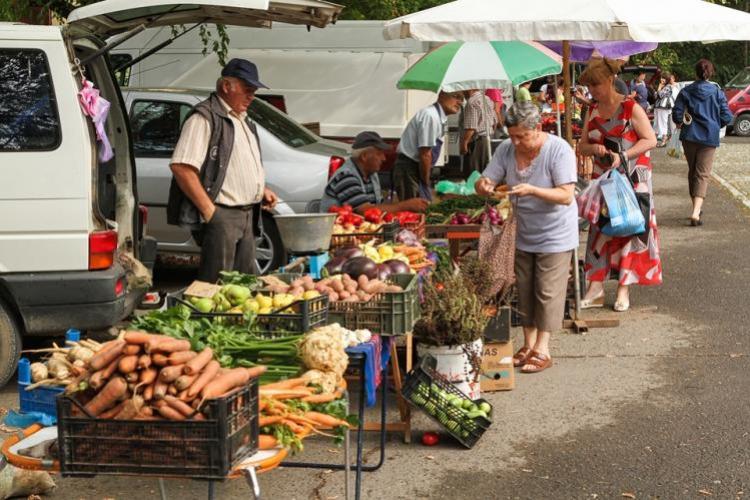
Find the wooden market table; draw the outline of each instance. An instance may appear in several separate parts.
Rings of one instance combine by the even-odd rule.
[[[461,248],[461,244],[469,242],[478,241],[480,235],[481,225],[476,224],[452,225],[441,224],[437,225],[427,225],[426,230],[427,236],[433,238],[444,238],[448,240],[450,257],[454,260],[460,256]]]

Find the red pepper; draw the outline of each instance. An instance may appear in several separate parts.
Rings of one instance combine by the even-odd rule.
[[[394,219],[395,218],[394,214],[389,212],[385,215],[384,220],[385,223],[391,223]]]
[[[367,221],[375,224],[380,223],[383,216],[383,211],[375,207],[367,209],[364,213],[364,217]]]

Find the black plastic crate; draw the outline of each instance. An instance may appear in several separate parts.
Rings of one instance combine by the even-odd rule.
[[[312,299],[306,300],[298,300],[283,308],[277,310],[270,314],[259,314],[255,316],[260,327],[271,336],[292,335],[298,335],[303,334],[319,326],[323,326],[328,323],[329,305],[328,295],[323,294]],[[191,311],[191,317],[213,319],[220,318],[224,321],[236,323],[241,323],[246,320],[244,314],[224,312],[203,313],[196,310],[188,301],[184,300],[184,289],[167,295],[167,306],[186,305]]]
[[[257,451],[258,439],[258,382],[255,378],[247,385],[232,392],[224,397],[207,401],[206,420],[169,421],[165,420],[122,420],[102,419],[86,416],[82,410],[74,415],[74,408],[80,408],[77,402],[66,395],[57,398],[58,430],[58,441],[61,475],[66,476],[79,476],[137,474],[164,477],[187,477],[198,479],[224,480],[234,466]]]
[[[437,391],[436,388],[466,400],[471,399],[435,370],[437,362],[433,356],[426,355],[416,367],[408,374],[401,391],[405,399],[423,411],[453,437],[467,448],[472,448],[491,425],[491,420],[480,416],[470,419]],[[472,401],[477,406],[484,403],[490,406],[490,417],[492,413],[492,406],[485,400],[480,398]],[[420,390],[420,387],[428,387],[428,391]]]
[[[340,248],[355,246],[367,243],[373,240],[377,243],[382,243],[395,240],[394,239],[400,228],[399,222],[383,223],[377,232],[365,233],[332,234],[330,248],[331,251]]]
[[[344,327],[352,330],[367,329],[374,333],[385,335],[401,335],[411,331],[414,324],[420,317],[420,309],[418,289],[418,274],[393,274],[387,280],[402,287],[403,292],[389,292],[378,294],[369,301],[364,303],[340,302],[333,302],[329,304],[328,319],[329,323],[337,322]]]

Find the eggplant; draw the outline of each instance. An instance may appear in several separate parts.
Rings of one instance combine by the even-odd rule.
[[[361,275],[365,275],[370,279],[375,279],[377,275],[377,265],[374,261],[367,257],[354,257],[356,258],[349,259],[345,262],[342,268],[342,272],[349,275],[351,278],[356,279]]]
[[[410,274],[412,271],[408,264],[400,260],[396,259],[391,259],[386,261],[381,265],[386,265],[390,270],[391,274]]]
[[[385,281],[389,278],[392,273],[392,271],[389,265],[385,263],[377,264],[377,279],[382,280],[380,281]]]
[[[359,247],[355,246],[349,247],[344,247],[340,249],[335,252],[335,257],[343,257],[347,259],[350,259],[358,257],[363,257],[364,253]]]
[[[341,256],[337,256],[330,259],[324,266],[328,273],[328,275],[342,274],[343,265],[347,262],[348,258]]]

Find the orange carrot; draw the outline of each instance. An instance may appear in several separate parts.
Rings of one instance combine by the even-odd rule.
[[[136,355],[140,353],[141,351],[141,347],[140,345],[132,344],[126,344],[124,348],[123,349],[123,354],[128,355]]]
[[[206,385],[201,392],[203,399],[210,399],[215,398],[228,391],[242,385],[246,384],[250,378],[248,369],[244,368],[236,368],[230,370],[223,374],[217,377]]]
[[[308,428],[289,419],[285,419],[280,422],[286,426],[296,434],[299,434],[303,432]]]
[[[152,400],[154,392],[154,384],[150,384],[148,385],[147,385],[143,392],[143,397],[144,401],[148,401]]]
[[[183,374],[176,379],[174,383],[175,387],[180,391],[184,391],[190,387],[195,381],[199,376],[198,374],[192,375],[185,375]]]
[[[196,412],[191,406],[177,398],[173,396],[167,395],[164,400],[168,403],[167,404],[179,412],[186,417],[192,416]]]
[[[97,416],[113,406],[125,396],[127,391],[127,382],[121,377],[114,377],[104,387],[90,402],[85,405],[85,409],[93,416]]]
[[[196,356],[189,360],[185,362],[184,373],[187,375],[194,375],[198,373],[212,360],[213,356],[213,352],[210,347],[206,347]]]
[[[206,365],[203,371],[194,382],[193,382],[188,390],[188,397],[195,398],[207,384],[216,377],[220,367],[218,361],[212,360]]]
[[[337,399],[337,393],[330,393],[328,394],[317,394],[304,397],[301,400],[304,402],[313,403],[311,404],[320,403],[326,403]]]
[[[322,426],[333,427],[342,426],[351,427],[348,423],[344,421],[323,413],[313,411],[309,411],[304,413],[304,417],[315,422]]]
[[[154,388],[153,399],[157,400],[161,400],[166,394],[168,389],[168,384],[163,382],[159,381],[157,376],[157,380],[154,384]]]
[[[278,447],[278,442],[274,436],[263,434],[259,434],[258,446],[260,450],[269,450]]]
[[[103,352],[101,350],[94,355],[89,361],[89,367],[91,371],[97,371],[102,369],[108,365],[120,355],[125,345],[124,341],[119,340],[114,342],[114,344]]]
[[[139,379],[139,373],[135,371],[123,375],[130,386],[130,384],[135,384]],[[133,386],[134,390],[135,386]]]
[[[154,339],[145,344],[147,353],[157,352],[170,353],[190,350],[190,345],[189,341],[169,338],[164,339]]]
[[[127,399],[124,406],[121,411],[116,414],[114,418],[116,420],[128,420],[133,419],[139,414],[142,407],[143,407],[144,401],[141,396],[136,395],[132,398]]]
[[[169,405],[165,404],[156,409],[161,416],[170,420],[185,420],[186,417],[178,411]]]
[[[180,351],[178,352],[173,352],[169,357],[169,361],[168,361],[170,365],[183,365],[194,358],[199,354],[193,351]]]
[[[177,396],[178,394],[178,392],[176,388],[173,384],[169,384],[167,388],[167,393],[170,395]]]
[[[261,388],[266,389],[289,389],[304,385],[307,383],[307,379],[300,377],[292,378],[272,383],[262,385]]]
[[[153,414],[153,409],[149,407],[145,406],[143,407],[142,407],[139,413],[139,414],[148,416],[152,416]]]
[[[135,371],[136,367],[137,367],[138,357],[137,355],[126,355],[121,358],[118,364],[118,370],[124,374],[128,374]]]
[[[197,412],[191,417],[189,418],[192,420],[205,421],[206,419],[206,417],[202,414],[203,413]]]
[[[152,363],[152,359],[150,355],[146,354],[143,354],[139,356],[137,364],[137,368],[142,369],[146,369],[150,367]]]
[[[123,338],[129,344],[137,344],[141,345],[153,340],[168,338],[170,338],[166,336],[162,335],[153,334],[143,331],[126,331]]]
[[[267,371],[267,367],[265,366],[255,366],[257,367],[247,368],[248,380],[253,378],[257,378],[258,377]]]
[[[162,367],[167,366],[169,361],[167,356],[163,354],[159,353],[158,353],[151,355],[152,362],[154,365]]]
[[[275,424],[280,422],[284,419],[283,418],[282,416],[260,416],[259,419],[258,425],[261,427]]]
[[[181,365],[175,365],[169,366],[162,368],[159,375],[159,379],[164,382],[169,383],[174,382],[182,373],[184,365],[180,364]]]
[[[97,418],[106,419],[110,419],[115,417],[124,408],[127,400],[116,405],[112,408],[101,413]]]

